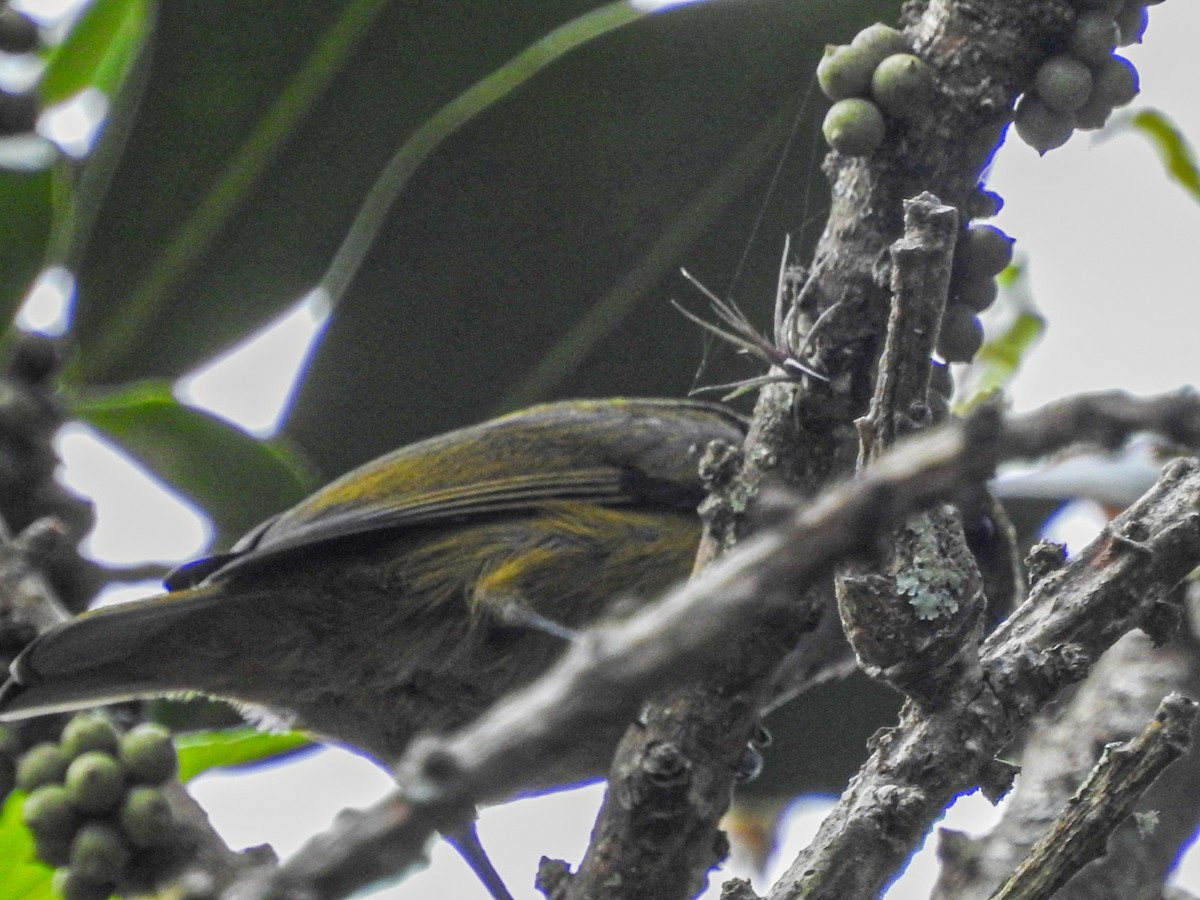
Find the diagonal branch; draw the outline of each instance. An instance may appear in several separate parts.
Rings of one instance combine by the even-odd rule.
[[[796,622],[795,589],[829,571],[836,562],[861,551],[910,513],[985,481],[1000,460],[1038,457],[1082,439],[1112,446],[1133,431],[1154,430],[1184,444],[1200,447],[1200,397],[1183,393],[1141,400],[1119,394],[1099,394],[1057,403],[1031,414],[1005,420],[993,409],[906,441],[861,476],[835,486],[711,566],[700,578],[676,589],[623,622],[598,626],[576,643],[544,678],[507,698],[473,724],[450,736],[415,743],[397,770],[403,794],[344,820],[279,868],[228,894],[237,898],[263,895],[337,897],[413,865],[433,828],[459,825],[472,802],[511,795],[561,746],[599,717],[622,716],[635,720],[644,696],[686,680],[726,654],[729,643],[764,621]],[[982,709],[971,713],[985,722],[994,741],[1018,726],[1055,688],[1081,672],[1062,665],[1065,653],[1040,647],[1044,636],[1082,646],[1101,645],[1137,624],[1138,608],[1117,617],[1111,628],[1076,635],[1066,624],[1112,614],[1112,599],[1180,579],[1179,569],[1200,560],[1200,537],[1190,512],[1171,533],[1172,554],[1154,546],[1150,557],[1113,537],[1110,549],[1089,558],[1096,581],[1082,586],[1051,575],[1054,593],[1044,592],[984,647],[984,665],[992,681],[1012,680],[1018,708],[1001,707],[993,691],[978,687]],[[1191,511],[1200,503],[1200,477],[1193,466],[1182,462],[1146,502],[1161,515],[1164,502],[1190,497]],[[920,747],[931,737],[939,748],[953,722],[945,716],[927,723],[908,721],[880,747],[895,761],[899,747]],[[988,773],[995,748],[957,747],[963,782]],[[918,771],[910,774],[914,787],[928,792],[909,829],[915,842],[940,806]],[[912,846],[897,846],[874,880],[882,885]],[[1147,515],[1126,521],[1147,525],[1151,543],[1165,541]],[[1015,673],[1001,664],[1009,652],[1026,664]],[[840,848],[861,868],[861,846]],[[868,896],[851,892],[827,896]]]

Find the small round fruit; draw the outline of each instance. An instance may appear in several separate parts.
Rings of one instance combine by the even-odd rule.
[[[1119,37],[1118,25],[1111,15],[1100,12],[1090,12],[1080,15],[1068,43],[1070,52],[1084,62],[1093,65],[1101,63],[1116,48]]]
[[[107,717],[94,714],[81,714],[73,717],[64,727],[60,741],[63,751],[71,760],[86,752],[95,751],[115,755],[118,748],[119,736],[115,727]]]
[[[830,99],[835,101],[856,96],[866,96],[869,90],[872,73],[875,67],[874,60],[862,50],[848,45],[827,45],[823,56],[816,69],[818,83],[823,93]]]
[[[998,285],[995,278],[977,278],[966,280],[959,284],[955,295],[957,302],[977,313],[983,312],[994,303],[998,295]]]
[[[173,777],[178,772],[178,759],[169,730],[155,724],[144,724],[136,727],[121,738],[119,754],[131,780],[136,783],[158,785]]]
[[[1041,155],[1064,144],[1070,138],[1074,125],[1072,115],[1056,112],[1036,98],[1025,94],[1018,103],[1015,120],[1015,126],[1018,136]]]
[[[946,308],[937,344],[938,353],[946,362],[970,362],[982,345],[984,337],[982,326],[977,317],[967,307],[951,302]]]
[[[1141,43],[1148,25],[1148,14],[1145,6],[1137,2],[1127,2],[1120,12],[1116,15],[1116,23],[1119,33],[1118,45],[1124,47],[1137,43]]]
[[[849,98],[836,102],[826,114],[823,124],[823,133],[830,146],[839,152],[853,156],[869,154],[882,143],[886,128],[883,116],[878,107],[871,101],[859,98]]]
[[[36,857],[48,865],[57,868],[68,865],[70,861],[70,851],[73,834],[64,839],[45,839],[34,833],[34,852]]]
[[[39,787],[48,784],[61,783],[66,771],[68,761],[59,744],[44,741],[31,748],[22,755],[17,764],[17,787],[31,793]]]
[[[1127,59],[1118,55],[1111,55],[1096,69],[1093,78],[1093,95],[1114,107],[1122,106],[1132,101],[1140,90],[1137,68]]]
[[[1113,106],[1102,97],[1096,96],[1095,91],[1086,104],[1074,113],[1075,121],[1075,127],[1080,130],[1095,130],[1103,127],[1113,111]]]
[[[81,877],[98,882],[107,883],[116,882],[128,862],[129,850],[119,831],[112,825],[102,822],[90,822],[81,827],[71,844],[70,867]]]
[[[1068,55],[1056,55],[1045,61],[1038,69],[1034,81],[1035,91],[1039,99],[1053,110],[1062,113],[1069,113],[1080,107],[1087,101],[1092,89],[1093,78],[1090,69],[1080,60]]]
[[[140,786],[132,789],[123,800],[118,817],[122,830],[131,844],[137,847],[149,847],[159,845],[169,840],[174,820],[168,800],[159,788]]]
[[[861,30],[851,41],[851,46],[864,52],[872,62],[872,68],[888,56],[899,53],[909,53],[912,49],[906,37],[898,30],[882,23],[876,23]]]
[[[77,820],[77,812],[71,800],[69,791],[61,785],[50,784],[41,786],[26,797],[22,809],[22,819],[31,830],[44,839],[66,841],[72,836]]]
[[[966,209],[969,213],[970,218],[990,218],[995,216],[1003,209],[1004,200],[998,193],[985,189],[980,185],[968,198]]]
[[[888,55],[876,68],[871,78],[871,96],[883,111],[897,117],[911,116],[927,108],[933,92],[933,79],[928,65],[918,57],[908,53]]]
[[[981,280],[994,277],[1004,270],[1012,261],[1014,240],[997,227],[989,224],[972,224],[960,238],[955,261],[955,274],[957,282],[961,285],[973,280]]]
[[[65,784],[71,795],[72,801],[78,809],[86,813],[101,814],[116,808],[125,792],[126,781],[124,768],[113,756],[96,751],[90,751],[73,760],[66,771]]]
[[[74,870],[67,868],[63,868],[55,871],[52,882],[55,895],[63,900],[107,900],[113,894],[113,885],[109,883],[97,882],[84,877]]]

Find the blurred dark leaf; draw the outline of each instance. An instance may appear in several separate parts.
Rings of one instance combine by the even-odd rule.
[[[93,426],[206,511],[216,524],[219,546],[226,546],[267,516],[297,502],[312,490],[315,481],[297,453],[279,441],[261,441],[224,421],[178,402],[163,382],[141,382],[110,393],[79,398],[71,405],[71,415]]]
[[[332,320],[287,427],[326,472],[340,471],[403,442],[538,400],[569,396],[686,393],[705,357],[707,340],[666,303],[693,291],[675,272],[684,263],[719,294],[729,290],[762,206],[775,164],[781,162],[780,188],[766,212],[734,292],[752,319],[768,326],[784,232],[820,218],[825,202],[817,133],[826,103],[810,95],[811,72],[826,40],[843,37],[887,11],[888,4],[789,3],[760,0],[747,4],[703,3],[654,15],[584,47],[469,124],[438,148],[399,199],[363,269]],[[718,348],[700,376],[701,383],[724,382],[756,372]],[[347,395],[364,407],[389,411],[372,422],[343,420],[336,442],[328,440],[329,427],[344,415]],[[800,126],[788,157],[781,155],[794,120]]]
[[[393,208],[336,314],[298,402],[291,431],[330,474],[413,438],[481,417],[501,407],[568,394],[685,393],[704,352],[705,340],[666,305],[669,294],[685,289],[673,272],[683,262],[720,293],[728,288],[823,44],[893,10],[891,3],[757,0],[747,3],[703,3],[655,14],[580,47],[461,126],[426,158]],[[554,29],[603,3],[530,4],[493,0],[464,7],[424,2],[205,3],[181,1],[161,6],[143,101],[81,264],[77,333],[82,348],[75,377],[90,383],[181,374],[276,314],[317,284],[370,187],[395,151],[432,121],[458,123],[445,106]],[[813,141],[825,103],[809,98],[799,119],[800,130],[737,291],[752,314],[767,322],[784,229],[795,229],[820,206],[819,148]]]
[[[824,683],[771,713],[764,723],[774,739],[764,754],[764,766],[759,778],[738,787],[738,798],[789,798],[813,792],[840,794],[869,755],[867,741],[879,728],[894,724],[903,698],[897,691],[858,672],[849,677]]]
[[[32,172],[21,172],[0,169],[0,317],[0,321],[9,322],[43,263],[54,217],[54,193],[55,169],[51,167]]]

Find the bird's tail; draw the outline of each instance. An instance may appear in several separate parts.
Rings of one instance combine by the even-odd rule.
[[[201,586],[168,595],[106,607],[59,624],[36,638],[12,663],[9,679],[0,688],[0,722],[83,708],[162,693],[174,686],[163,682],[164,662],[163,634],[169,629],[172,634],[202,633],[203,624],[223,598],[220,588]]]

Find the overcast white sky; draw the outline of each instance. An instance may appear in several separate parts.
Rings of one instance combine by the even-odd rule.
[[[1145,394],[1200,382],[1196,364],[1200,319],[1194,267],[1200,254],[1200,205],[1164,178],[1158,159],[1143,137],[1124,132],[1110,137],[1074,136],[1067,146],[1040,158],[1017,140],[1000,150],[989,185],[1007,200],[996,223],[1012,235],[1029,268],[1036,303],[1050,320],[1050,329],[1013,387],[1014,402],[1022,409],[1081,390],[1118,386]],[[386,789],[387,776],[350,754],[329,752],[296,764],[237,778],[203,778],[194,791],[235,846],[271,842],[284,854],[296,849],[305,836],[326,826],[340,806],[366,803]],[[101,523],[88,546],[93,554],[118,561],[179,559],[200,552],[207,537],[203,522],[179,503],[144,485],[109,451],[98,449],[82,429],[70,429],[61,442],[69,483],[96,500]],[[581,855],[601,793],[592,788],[486,812],[480,825],[483,838],[519,899],[539,896],[528,886],[541,853],[577,861]],[[299,361],[314,318],[300,310],[263,345],[190,382],[188,397],[251,429],[265,432],[275,424],[291,376],[280,360]],[[1181,0],[1153,7],[1146,45],[1128,50],[1141,74],[1143,93],[1133,108],[1150,105],[1170,114],[1195,143],[1200,141],[1200,102],[1196,89],[1194,46],[1200,31],[1200,5]],[[388,898],[446,897],[485,898],[483,891],[453,853],[439,847],[430,870],[385,893]],[[933,861],[926,856],[893,891],[892,898],[925,897]],[[977,800],[970,813],[961,813],[955,827],[977,827],[987,819],[986,804]],[[1200,872],[1190,876],[1192,890],[1200,889]],[[807,813],[801,827],[812,829],[815,818]]]

